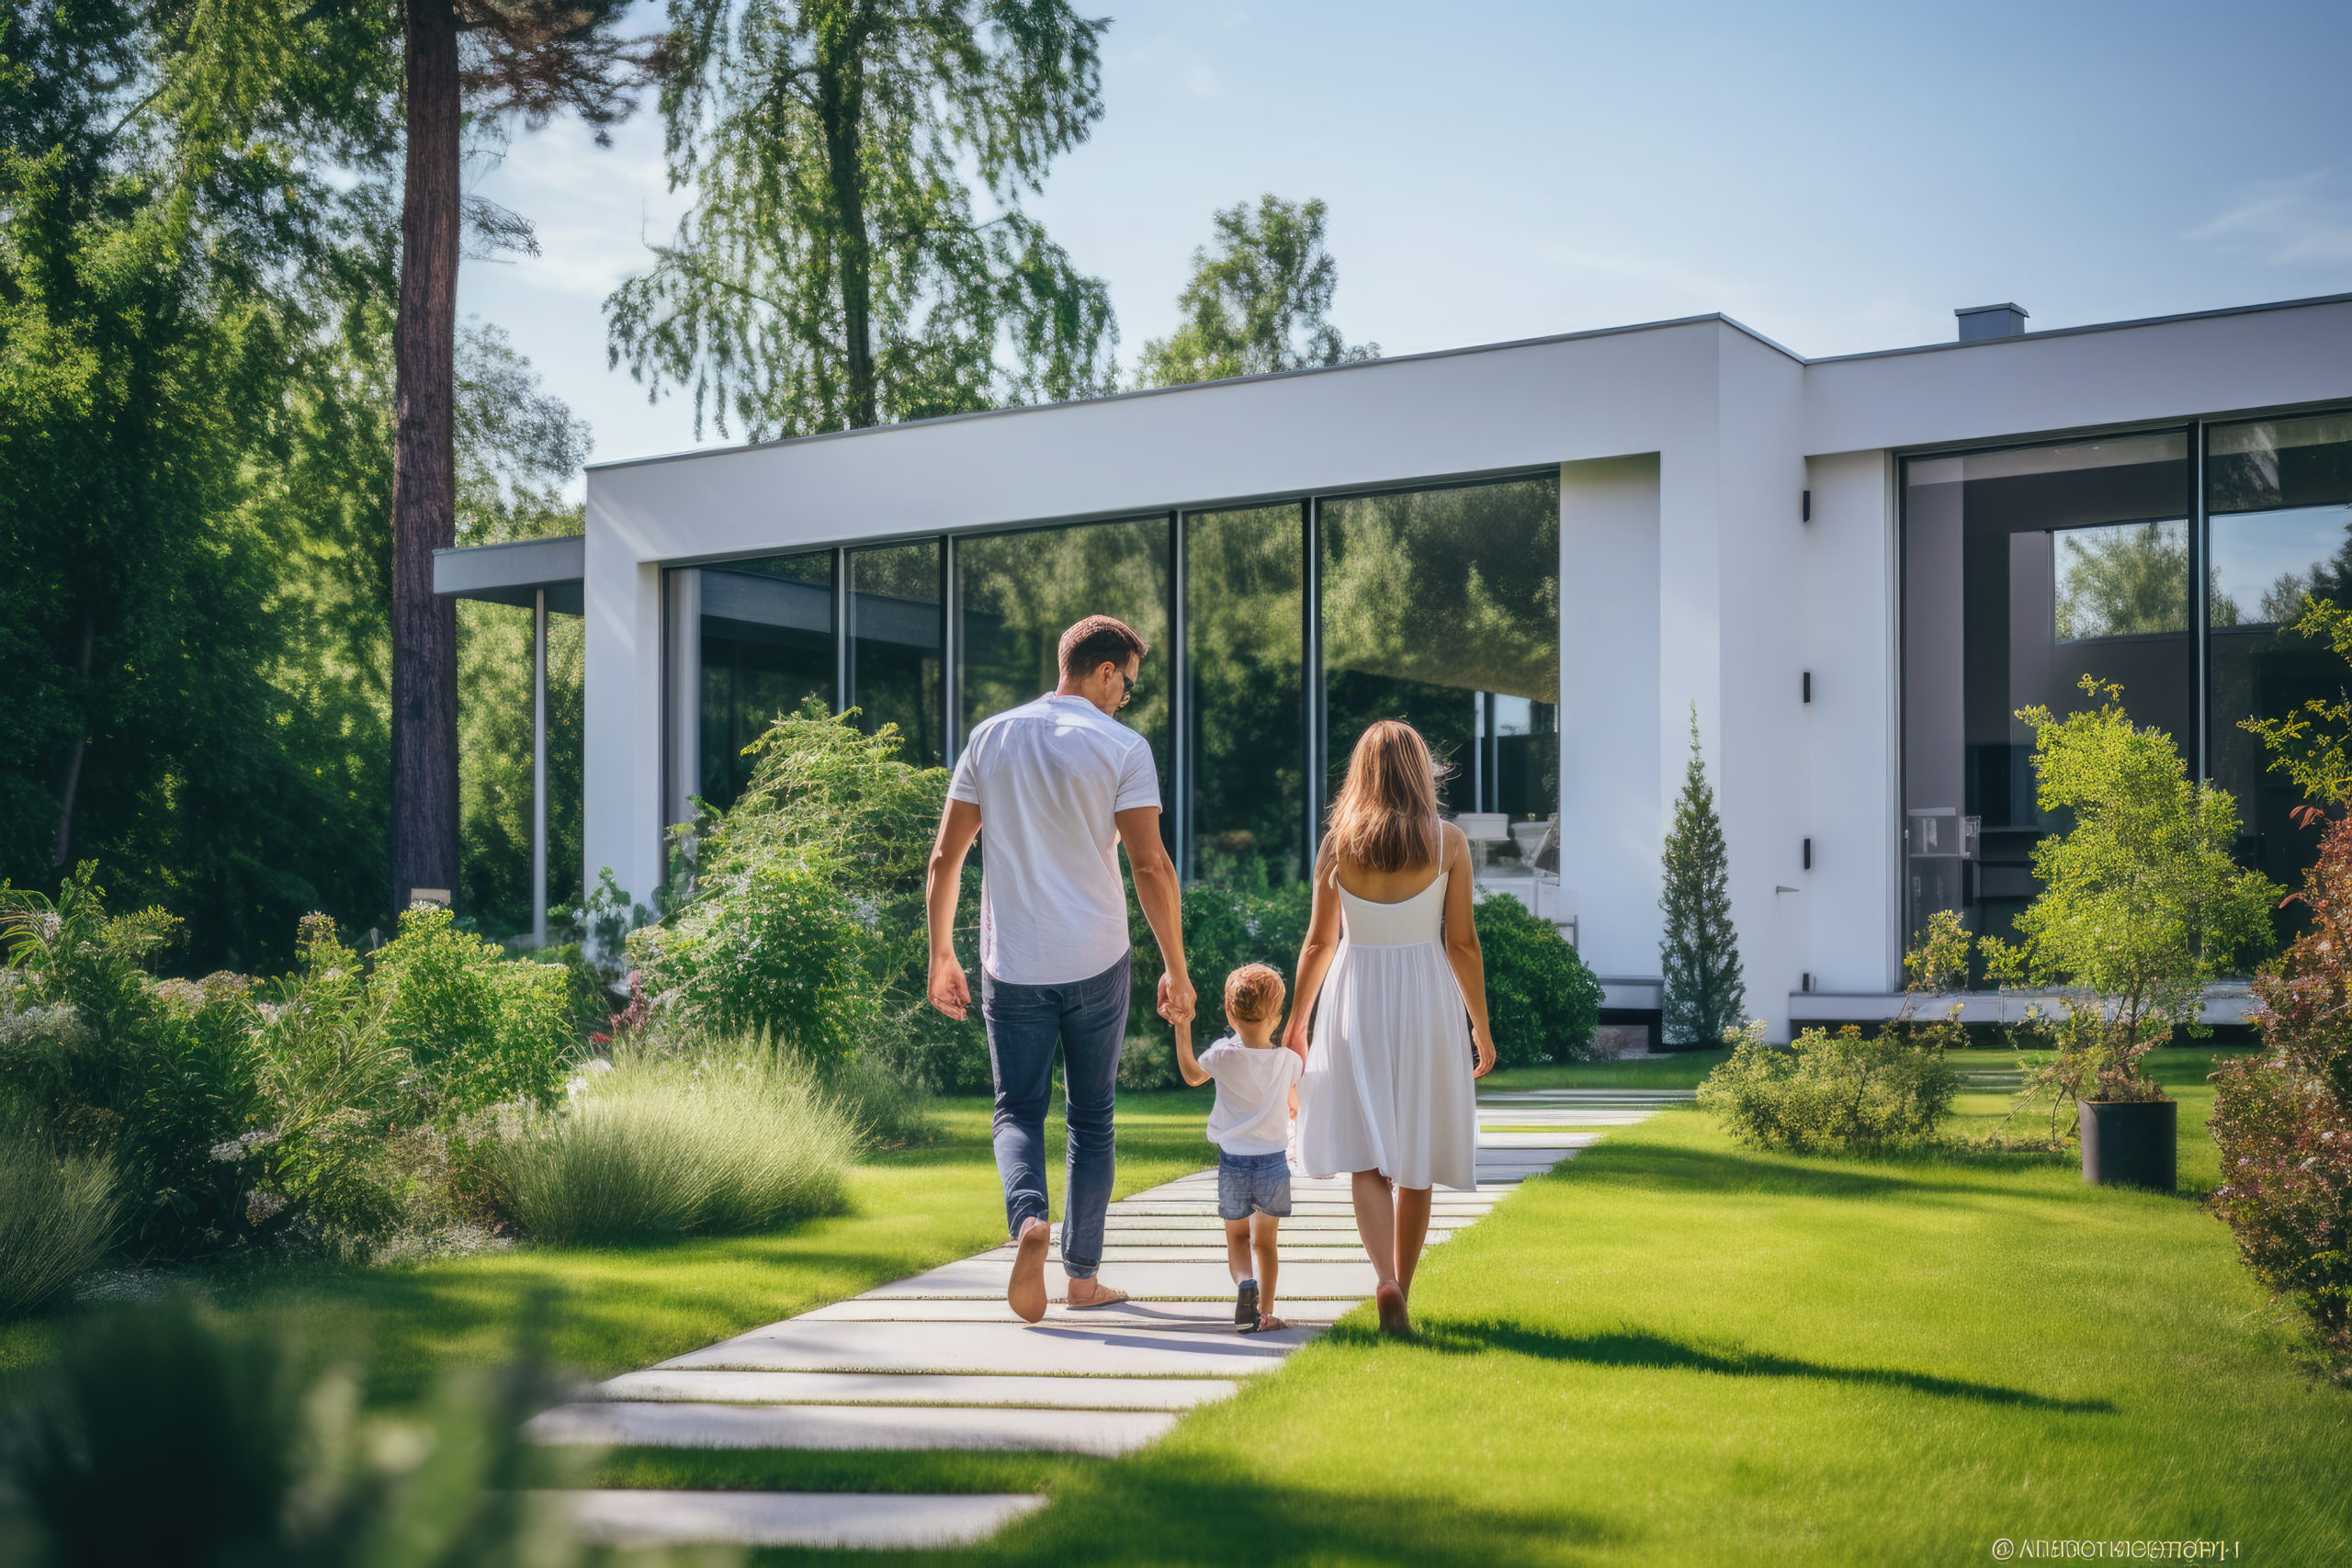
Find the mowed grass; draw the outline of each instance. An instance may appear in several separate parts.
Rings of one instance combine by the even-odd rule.
[[[1231,1402],[1193,1414],[1154,1450],[1116,1462],[980,1455],[613,1454],[604,1463],[610,1483],[882,1490],[1046,1490],[1055,1506],[956,1562],[1386,1564],[1960,1563],[1989,1561],[1996,1539],[2222,1540],[2251,1563],[2352,1561],[2352,1395],[2304,1377],[2267,1303],[2244,1274],[2226,1233],[2193,1198],[2086,1188],[2073,1166],[2008,1158],[1796,1159],[1737,1147],[1698,1111],[1677,1108],[1608,1139],[1430,1253],[1415,1290],[1419,1340],[1381,1343],[1361,1313]],[[2206,1056],[2169,1053],[2159,1065],[2183,1100],[2184,1172],[2203,1166]],[[834,1561],[825,1553],[769,1552],[760,1562]]]
[[[394,1405],[423,1398],[448,1368],[493,1363],[512,1354],[518,1327],[536,1323],[552,1359],[568,1371],[599,1378],[637,1368],[994,1246],[1004,1239],[1002,1195],[993,1161],[989,1100],[956,1098],[933,1104],[943,1138],[926,1148],[875,1154],[849,1173],[850,1213],[747,1236],[686,1240],[669,1245],[571,1248],[524,1247],[411,1266],[364,1268],[273,1266],[193,1273],[188,1281],[235,1310],[291,1312],[325,1340],[372,1344],[370,1398]],[[1118,1114],[1119,1195],[1170,1179],[1214,1159],[1203,1133],[1209,1096],[1189,1092],[1122,1095]],[[44,1360],[68,1314],[12,1325],[0,1339],[0,1371]],[[1057,1109],[1047,1128],[1054,1163],[1050,1187],[1058,1218],[1065,1133]]]

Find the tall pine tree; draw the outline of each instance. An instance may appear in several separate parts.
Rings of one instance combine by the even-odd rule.
[[[1695,707],[1692,704],[1690,759],[1664,853],[1662,966],[1662,1034],[1668,1043],[1705,1046],[1719,1043],[1725,1030],[1742,1021],[1745,988],[1727,891],[1727,854],[1713,792],[1706,779]]]

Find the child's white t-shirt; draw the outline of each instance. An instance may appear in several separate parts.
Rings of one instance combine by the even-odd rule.
[[[1263,1049],[1250,1048],[1232,1036],[1216,1042],[1196,1058],[1197,1065],[1217,1083],[1215,1103],[1207,1123],[1207,1137],[1226,1153],[1241,1156],[1278,1153],[1287,1148],[1289,1127],[1288,1091],[1304,1075],[1299,1055],[1280,1045]]]

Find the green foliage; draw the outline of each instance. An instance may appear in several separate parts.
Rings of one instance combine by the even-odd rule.
[[[1692,703],[1690,759],[1665,849],[1661,908],[1665,917],[1660,955],[1663,977],[1662,1032],[1667,1042],[1686,1045],[1713,1043],[1738,1022],[1745,1002],[1745,987],[1727,890],[1727,853],[1701,750],[1696,708]]]
[[[2301,1317],[2320,1362],[2337,1382],[2352,1386],[2352,1032],[2344,1026],[2352,996],[2352,819],[2332,821],[2299,896],[2311,913],[2312,926],[2256,983],[2256,1023],[2267,1049],[2229,1062],[2212,1075],[2216,1098],[2210,1124],[2219,1150],[2222,1180],[2211,1200],[2214,1211],[2230,1227],[2245,1264],[2259,1281]]]
[[[1238,862],[1228,882],[1201,884],[1183,889],[1182,907],[1187,966],[1197,991],[1199,1010],[1193,1026],[1195,1047],[1202,1047],[1233,1028],[1223,1012],[1223,985],[1230,972],[1249,963],[1263,963],[1282,973],[1286,988],[1295,986],[1296,961],[1311,913],[1312,886],[1301,881],[1273,886],[1265,878],[1262,861],[1253,857]],[[1128,1038],[1121,1067],[1122,1086],[1138,1089],[1174,1088],[1181,1083],[1174,1062],[1171,1027],[1156,1012],[1156,990],[1162,965],[1158,947],[1130,888],[1131,993]]]
[[[378,953],[370,986],[382,1010],[382,1044],[405,1055],[422,1075],[436,1112],[445,1116],[513,1100],[541,1101],[555,1093],[572,1052],[572,1017],[567,972],[560,965],[508,961],[495,944],[458,929],[449,909],[420,906],[401,915],[399,936]]]
[[[362,1358],[329,1354],[293,1315],[229,1319],[187,1299],[177,1300],[96,1316],[73,1333],[56,1364],[17,1396],[1,1495],[28,1559],[111,1568],[169,1562],[303,1563],[308,1568],[561,1568],[582,1558],[560,1517],[536,1504],[530,1489],[562,1483],[576,1461],[526,1442],[523,1423],[558,1395],[528,1353],[495,1373],[452,1376],[418,1416],[371,1416],[361,1408]]]
[[[1178,299],[1184,324],[1170,337],[1146,343],[1137,364],[1137,385],[1161,387],[1377,358],[1377,344],[1349,345],[1327,318],[1336,284],[1336,264],[1323,246],[1327,208],[1319,199],[1293,204],[1267,193],[1254,213],[1246,202],[1215,213],[1216,251],[1195,250],[1192,277]]]
[[[128,1200],[127,1239],[141,1248],[170,1256],[205,1250],[247,1234],[243,1180],[213,1150],[248,1127],[257,1100],[257,1062],[250,1035],[258,1020],[247,979],[220,973],[199,982],[151,980],[141,965],[176,933],[176,921],[155,908],[119,917],[107,916],[93,864],[84,863],[52,900],[0,886],[0,931],[6,931],[12,977],[0,1024],[0,1090],[68,1150],[107,1156],[116,1165]]]
[[[876,1046],[901,1059],[921,1051],[889,1048],[909,1032],[933,1030],[921,1017],[926,953],[922,883],[929,845],[944,800],[946,774],[903,762],[896,726],[885,725],[871,736],[814,704],[774,725],[753,746],[752,777],[732,808],[706,818],[693,842],[693,894],[660,923],[630,933],[628,951],[656,1010],[690,1028],[717,1033],[765,1032],[822,1065]]]
[[[692,385],[697,419],[757,440],[1080,395],[1110,388],[1114,329],[1107,288],[1081,274],[1022,205],[1055,157],[1081,141],[1101,114],[1099,39],[1106,22],[1080,17],[1065,0],[863,0],[819,8],[758,0],[673,0],[662,98],[672,185],[693,187],[696,200],[651,270],[629,279],[607,301],[612,358],[651,385]],[[978,219],[968,182],[977,175],[994,215]]]
[[[62,1153],[21,1114],[0,1119],[0,1320],[37,1311],[59,1297],[98,1263],[112,1243],[123,1201],[111,1161],[100,1156]]]
[[[1798,1153],[1820,1153],[1880,1147],[1928,1138],[1950,1113],[1960,1084],[1945,1055],[1947,1046],[1961,1044],[1957,1024],[1918,1026],[1901,1020],[1867,1037],[1855,1024],[1835,1031],[1806,1029],[1785,1050],[1766,1043],[1760,1021],[1726,1033],[1735,1052],[1698,1089],[1698,1104],[1743,1144]]]
[[[1602,998],[1601,985],[1577,953],[1562,939],[1556,928],[1506,894],[1480,898],[1474,907],[1474,920],[1484,954],[1489,1019],[1499,1066],[1581,1060],[1589,1055]]]
[[[2352,696],[2341,694],[2333,701],[2312,700],[2279,719],[2247,718],[2239,726],[2256,736],[2271,754],[2271,769],[2286,773],[2311,801],[2331,805],[2352,799]],[[2352,663],[2352,614],[2330,600],[2305,594],[2290,629],[2308,638],[2325,638],[2335,654]]]
[[[506,1208],[527,1235],[557,1245],[611,1245],[698,1234],[738,1234],[769,1228],[785,1220],[839,1212],[844,1204],[843,1171],[855,1147],[855,1128],[826,1098],[811,1070],[771,1048],[716,1047],[679,1056],[624,1050],[609,1065],[593,1064],[563,1108],[525,1117],[486,1152]]]
[[[2257,872],[2241,870],[2232,857],[2239,820],[2229,793],[2191,778],[2171,738],[2158,728],[2134,727],[2121,703],[2121,688],[2085,676],[2081,686],[2100,704],[2061,718],[2041,705],[2020,711],[2018,717],[2034,728],[2039,807],[2044,813],[2071,812],[2075,826],[2037,843],[2032,863],[2043,889],[2015,923],[2021,941],[2014,946],[1985,939],[1988,969],[2006,979],[2076,987],[2059,1042],[2067,1070],[2098,1100],[2156,1100],[2165,1096],[2138,1068],[2143,1056],[2181,1027],[2201,1035],[2202,989],[2243,957],[2258,957],[2272,940],[2269,912],[2280,891]]]

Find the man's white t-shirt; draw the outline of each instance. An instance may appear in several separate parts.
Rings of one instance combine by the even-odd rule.
[[[948,798],[979,806],[982,835],[981,963],[987,973],[1001,982],[1024,985],[1065,984],[1102,974],[1130,952],[1126,902],[1117,865],[1116,812],[1162,804],[1148,741],[1081,697],[1049,694],[1030,704],[991,716],[975,728],[965,746],[948,787]]]
[[[1288,1146],[1289,1122],[1288,1091],[1303,1076],[1303,1064],[1295,1052],[1280,1045],[1254,1049],[1230,1037],[1217,1041],[1196,1058],[1197,1065],[1217,1083],[1215,1104],[1207,1122],[1207,1138],[1228,1155],[1244,1156],[1279,1153]]]

